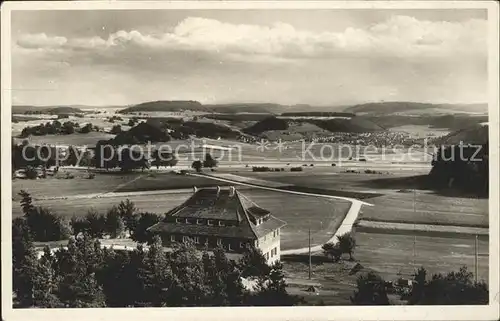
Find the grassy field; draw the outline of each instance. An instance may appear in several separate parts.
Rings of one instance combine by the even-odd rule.
[[[312,245],[322,244],[328,240],[341,223],[350,206],[350,202],[333,200],[318,199],[313,197],[292,195],[283,193],[249,189],[245,189],[240,192],[252,201],[271,212],[275,216],[287,222],[287,226],[283,230],[281,235],[282,249],[286,249],[307,246],[308,242],[308,230],[311,229]],[[133,201],[139,210],[160,213],[164,213],[180,204],[190,196],[191,192],[185,192],[167,193],[159,195],[127,195],[111,197],[71,199],[72,200],[51,199],[35,201],[36,205],[47,207],[59,214],[64,216],[85,215],[89,209],[93,208],[103,214],[111,207],[128,198]],[[13,218],[22,215],[19,203],[13,202]],[[38,196],[33,192],[33,197]]]
[[[399,171],[393,174],[354,174],[338,172],[338,168],[323,172],[319,169],[307,169],[302,172],[270,172],[266,173],[244,172],[238,173],[238,175],[294,185],[342,192],[343,191],[376,192],[384,195],[375,197],[370,197],[366,200],[376,206],[370,207],[363,207],[359,218],[364,219],[394,222],[440,224],[488,227],[488,200],[469,197],[454,197],[441,195],[431,191],[418,190],[414,192],[400,192],[401,185],[383,184],[379,181],[396,180],[402,177],[412,177],[416,172],[403,172]],[[384,189],[384,185],[389,186]]]
[[[75,179],[63,179],[51,178],[34,180],[16,179],[12,181],[12,193],[13,201],[19,200],[17,193],[21,190],[25,190],[29,192],[34,199],[61,196],[67,196],[85,194],[104,193],[113,191],[118,187],[140,177],[141,173],[117,174],[97,174],[94,179],[87,179],[82,177],[87,174],[83,173],[74,173]],[[65,172],[61,169],[60,173]]]
[[[411,278],[412,273],[421,266],[425,267],[430,274],[437,273],[445,273],[458,270],[461,266],[466,265],[470,271],[474,272],[474,240],[458,238],[447,238],[423,236],[414,237],[403,235],[356,232],[355,236],[357,245],[354,256],[363,266],[367,266],[376,271],[386,279],[396,279],[400,273],[402,277]],[[479,279],[488,280],[488,242],[480,239],[478,243],[479,263],[478,269]],[[414,254],[414,243],[415,245],[415,257]]]
[[[221,185],[222,186],[227,185],[227,183],[219,182],[206,178],[171,174],[172,173],[153,173],[149,174],[145,174],[128,184],[119,187],[114,191],[119,192],[149,191],[160,190],[173,189],[192,188],[193,186],[202,187]]]
[[[365,219],[392,222],[419,223],[468,226],[488,227],[488,199],[480,199],[440,196],[429,192],[417,191],[414,193],[398,193],[390,194],[370,199],[370,202],[376,206],[370,207],[364,207],[361,212],[360,219]]]
[[[63,145],[75,145],[80,146],[87,145],[89,146],[94,145],[100,140],[107,140],[116,136],[114,135],[102,132],[90,132],[86,134],[76,133],[68,135],[55,135],[35,136],[31,136],[29,139],[30,142],[34,144],[40,144]]]

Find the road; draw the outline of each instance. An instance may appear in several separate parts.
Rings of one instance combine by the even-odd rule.
[[[326,243],[337,243],[337,236],[342,235],[351,231],[361,209],[362,205],[373,206],[372,204],[353,198],[328,195],[291,191],[244,182],[201,174],[190,173],[191,176],[203,177],[234,184],[252,187],[254,188],[278,192],[298,195],[324,198],[329,199],[339,199],[351,202],[351,206],[342,223],[339,228],[335,231],[333,235]],[[300,254],[309,253],[309,247],[305,247],[303,248],[293,249],[281,251],[281,255]],[[311,252],[321,251],[322,245],[311,247]]]

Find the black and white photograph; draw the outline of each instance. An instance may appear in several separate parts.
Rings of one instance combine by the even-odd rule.
[[[410,2],[398,6],[385,2],[261,2],[237,2],[60,1],[2,3],[2,305],[16,321],[16,313],[33,317],[39,312],[98,313],[117,307],[121,317],[147,317],[149,311],[178,311],[174,320],[197,308],[208,308],[197,317],[218,319],[219,307],[240,307],[223,313],[226,318],[250,318],[254,309],[273,319],[387,319],[405,319],[404,309],[432,319],[495,319],[499,317],[498,266],[498,4],[494,2]],[[358,307],[385,306],[385,313],[373,314]],[[268,310],[259,308],[292,306],[298,310]],[[329,306],[332,312],[314,312]],[[346,308],[343,315],[334,309]]]

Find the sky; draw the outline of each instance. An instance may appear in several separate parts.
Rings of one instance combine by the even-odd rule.
[[[14,105],[90,105],[94,106],[127,105],[156,100],[195,100],[205,103],[257,102],[332,106],[379,101],[409,101],[439,103],[478,103],[487,101],[487,15],[485,10],[456,9],[406,10],[329,9],[325,10],[140,10],[18,11],[12,12],[12,97]]]

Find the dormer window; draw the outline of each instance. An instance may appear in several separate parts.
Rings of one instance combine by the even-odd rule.
[[[213,224],[213,220],[209,220],[211,219],[207,220],[207,225],[212,226]]]
[[[186,217],[185,222],[186,224],[190,224],[189,218],[188,220]]]
[[[176,219],[176,223],[181,223],[181,219],[177,218]]]
[[[224,226],[224,222],[222,221],[218,221],[218,225],[220,226]]]
[[[199,219],[197,219],[196,222],[196,224],[201,225],[203,222],[203,220]]]

